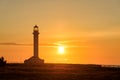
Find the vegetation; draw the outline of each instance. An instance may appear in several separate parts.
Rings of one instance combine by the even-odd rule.
[[[0,80],[120,80],[120,68],[103,67],[102,67],[98,65],[88,65],[72,64],[46,64],[38,66],[30,66],[22,64],[8,64],[4,67],[1,67],[0,70]]]
[[[0,66],[5,66],[6,64],[6,60],[4,60],[4,57],[1,57],[0,60]]]

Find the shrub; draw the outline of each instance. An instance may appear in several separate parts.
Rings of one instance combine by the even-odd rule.
[[[4,60],[4,57],[1,57],[0,60],[0,66],[5,66],[6,64],[6,60]]]

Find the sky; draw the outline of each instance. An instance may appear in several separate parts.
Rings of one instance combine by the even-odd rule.
[[[39,37],[39,57],[45,60],[45,63],[62,63],[83,64],[105,64],[120,65],[120,12],[120,0],[0,0],[0,52],[0,56],[4,56],[8,63],[15,62],[23,63],[25,59],[27,59],[33,55],[33,45],[32,47],[33,41],[33,29],[34,25],[38,25],[40,34]],[[59,45],[65,46],[64,47],[64,54],[59,54],[58,49]]]

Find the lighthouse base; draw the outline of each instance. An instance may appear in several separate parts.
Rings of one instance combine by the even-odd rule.
[[[39,58],[40,57],[34,57],[34,56],[24,61],[24,64],[31,65],[40,65],[44,64],[44,60]]]

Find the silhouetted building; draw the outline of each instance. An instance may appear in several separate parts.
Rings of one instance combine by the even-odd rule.
[[[33,37],[34,41],[33,39],[34,44],[33,49],[34,49],[34,53],[32,57],[24,61],[25,64],[36,65],[43,64],[44,62],[44,60],[39,58],[38,54],[39,56],[38,52],[39,54],[39,35],[38,37],[39,33],[39,30],[37,25],[35,25],[33,31]]]

